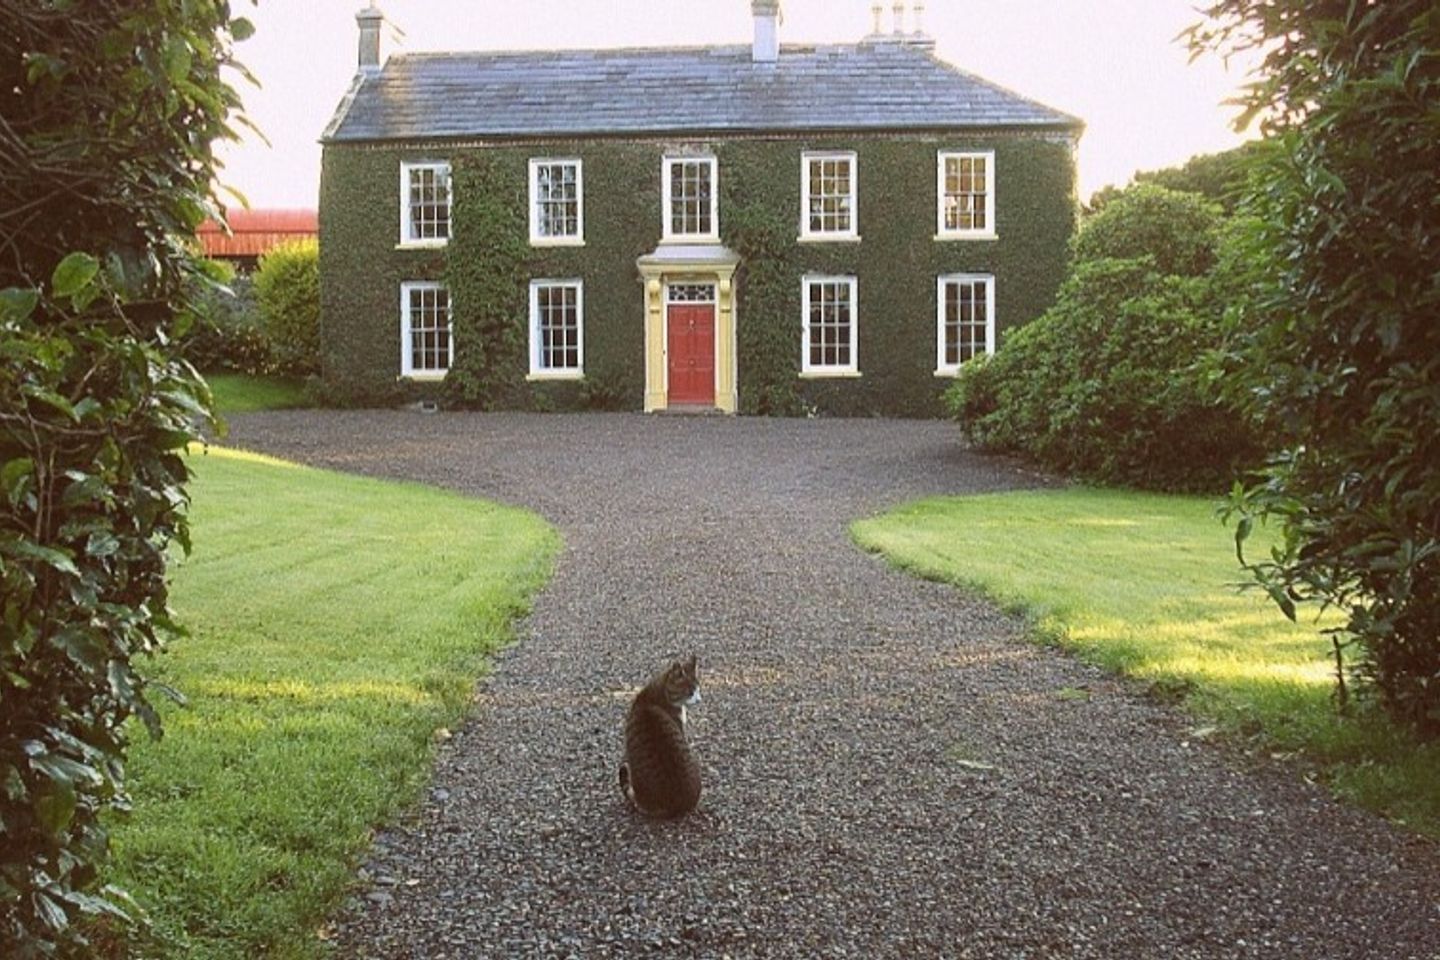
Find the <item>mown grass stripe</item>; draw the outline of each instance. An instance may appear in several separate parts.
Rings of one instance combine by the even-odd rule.
[[[265,457],[215,447],[194,458],[194,555],[175,566],[172,605],[195,634],[174,644],[150,672],[188,694],[190,707],[165,709],[166,737],[151,744],[138,731],[129,769],[136,810],[115,822],[114,881],[131,892],[149,909],[159,932],[171,942],[158,955],[213,960],[265,957],[306,958],[322,955],[314,931],[342,895],[371,828],[415,798],[428,773],[434,730],[457,723],[491,654],[511,638],[510,625],[545,578],[559,543],[555,532],[532,514],[410,484],[395,484],[313,470]]]

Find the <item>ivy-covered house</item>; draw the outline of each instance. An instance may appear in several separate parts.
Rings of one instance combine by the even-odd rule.
[[[324,136],[320,207],[323,374],[333,392],[354,398],[431,397],[458,404],[537,408],[716,409],[727,412],[935,416],[943,387],[958,367],[1049,307],[1061,279],[1077,211],[1074,153],[1082,122],[944,63],[920,30],[903,31],[897,3],[894,32],[876,32],[851,45],[779,45],[779,0],[753,0],[753,46],[380,56],[381,14],[372,7],[360,12],[360,69]]]

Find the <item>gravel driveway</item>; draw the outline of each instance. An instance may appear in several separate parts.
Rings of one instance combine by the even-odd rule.
[[[378,841],[365,875],[372,881],[336,922],[337,955],[346,958],[658,957],[1257,958],[1432,960],[1440,956],[1440,849],[1340,804],[1285,770],[1251,770],[1222,749],[1188,742],[1185,719],[1075,660],[1024,642],[1021,625],[987,604],[892,571],[848,541],[847,522],[917,495],[1015,488],[1035,481],[1005,464],[962,451],[948,425],[923,422],[388,413],[289,412],[235,417],[231,443],[326,467],[429,483],[534,508],[562,529],[568,547],[514,647],[480,690],[472,719],[441,752],[426,803]],[[704,703],[689,714],[705,780],[699,812],[678,823],[646,823],[622,806],[614,779],[628,694],[673,653],[699,652]],[[1092,691],[1087,701],[1057,695],[1076,686]]]

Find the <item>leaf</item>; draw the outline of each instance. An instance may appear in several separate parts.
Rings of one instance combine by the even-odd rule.
[[[74,407],[66,398],[53,391],[31,385],[27,385],[22,388],[22,393],[51,407],[63,414],[75,422],[79,420]]]
[[[79,667],[94,674],[99,674],[105,667],[107,650],[104,645],[80,627],[73,626],[65,629],[49,639],[50,644],[60,650]]]
[[[0,540],[0,553],[7,553],[11,555],[38,560],[63,573],[78,577],[80,573],[69,554],[59,549],[45,546],[23,539]]]
[[[30,765],[32,769],[46,777],[51,783],[73,787],[79,783],[92,788],[103,784],[104,777],[92,767],[68,757],[52,752],[30,757]]]
[[[91,535],[87,543],[86,550],[87,555],[97,558],[103,558],[112,556],[119,550],[121,545],[119,539],[109,532],[98,532]]]
[[[61,906],[44,892],[38,890],[31,896],[35,914],[53,931],[63,931],[69,926],[68,916]]]
[[[72,784],[56,782],[53,788],[36,797],[33,807],[37,820],[52,834],[60,834],[68,827],[74,815],[77,805],[77,794]]]
[[[7,764],[0,776],[0,791],[8,801],[17,802],[24,799],[26,792],[25,785],[17,769],[13,766]]]
[[[99,261],[89,254],[74,252],[65,257],[55,269],[51,281],[53,294],[58,297],[74,297],[83,291],[95,279],[100,267]]]
[[[38,291],[27,288],[7,288],[0,291],[0,322],[11,323],[26,319],[32,314],[38,303]]]
[[[237,42],[242,42],[253,36],[256,32],[253,24],[249,19],[242,17],[237,17],[230,22],[230,31],[233,39]]]
[[[34,461],[26,456],[5,462],[0,469],[0,494],[3,494],[7,502],[15,503],[20,499],[27,481],[34,475]]]
[[[188,43],[181,37],[172,37],[166,45],[164,52],[164,65],[167,76],[173,81],[178,83],[189,76],[193,63],[193,53]]]

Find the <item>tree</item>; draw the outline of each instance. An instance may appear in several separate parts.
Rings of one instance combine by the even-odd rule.
[[[1256,154],[1266,148],[1263,141],[1250,141],[1230,150],[1218,153],[1196,155],[1179,166],[1136,172],[1133,184],[1151,184],[1175,191],[1198,194],[1219,205],[1227,214],[1234,213],[1246,190],[1249,173]],[[1091,213],[1098,213],[1108,203],[1121,194],[1122,188],[1107,185],[1093,195],[1088,206]]]
[[[229,121],[240,100],[220,74],[231,62],[232,44],[252,31],[223,0],[49,0],[43,3],[0,2],[0,308],[0,957],[88,956],[83,918],[123,918],[123,896],[100,885],[108,841],[98,814],[125,805],[123,766],[128,718],[138,715],[157,736],[160,722],[137,662],[176,630],[167,610],[166,557],[171,542],[187,547],[184,451],[211,410],[208,389],[176,351],[188,323],[181,292],[196,274],[188,244],[203,217],[215,214],[212,141],[234,135]]]
[[[1440,469],[1440,203],[1440,9],[1430,0],[1223,0],[1211,4],[1189,39],[1195,52],[1263,53],[1263,66],[1246,92],[1242,126],[1257,119],[1273,146],[1260,159],[1249,204],[1256,215],[1253,246],[1263,257],[1259,285],[1233,357],[1229,379],[1241,399],[1284,431],[1282,448],[1263,478],[1234,494],[1240,557],[1288,616],[1308,600],[1335,606],[1348,613],[1346,628],[1335,635],[1337,661],[1353,650],[1351,676],[1396,718],[1428,736],[1440,735]],[[1262,518],[1278,522],[1283,543],[1266,557],[1246,559],[1247,536]]]
[[[1195,194],[1179,192],[1151,184],[1136,184],[1118,193],[1103,209],[1087,219],[1073,243],[1076,262],[1087,262],[1102,258],[1127,259],[1151,257],[1158,272],[1167,275],[1200,276],[1208,272],[1215,262],[1220,210],[1218,206]]]

